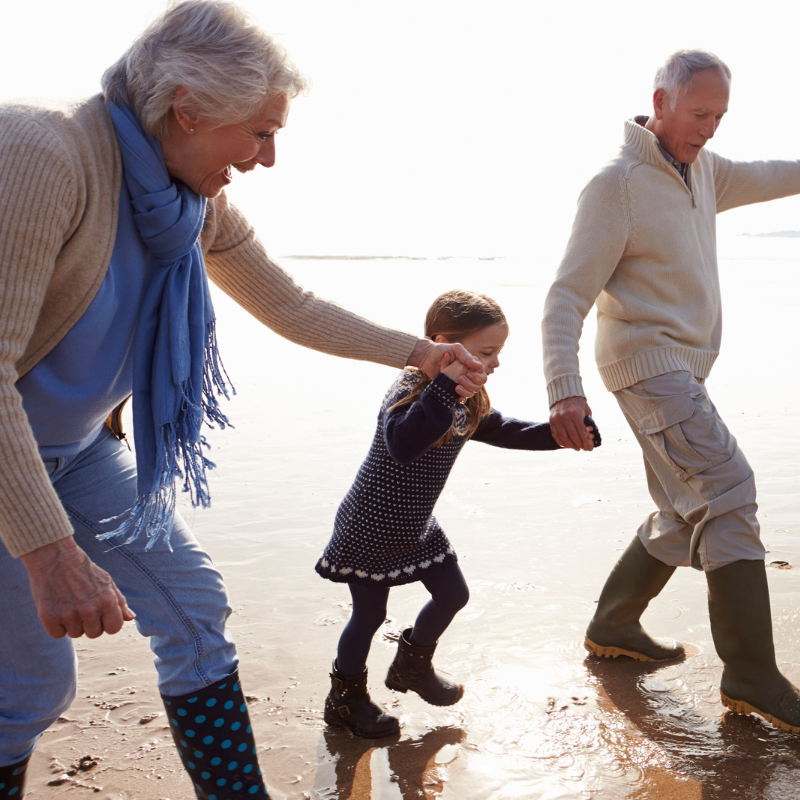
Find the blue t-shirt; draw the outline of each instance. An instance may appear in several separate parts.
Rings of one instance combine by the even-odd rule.
[[[43,458],[67,456],[79,452],[97,436],[110,412],[132,393],[134,335],[141,303],[157,264],[142,241],[135,224],[129,193],[123,179],[121,190],[117,231],[108,271],[98,293],[82,316],[52,351],[15,385],[22,395],[23,404]]]

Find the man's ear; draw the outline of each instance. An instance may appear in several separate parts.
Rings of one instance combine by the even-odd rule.
[[[653,105],[655,117],[659,121],[663,119],[664,107],[668,104],[668,99],[665,90],[661,88],[655,90],[653,97]]]

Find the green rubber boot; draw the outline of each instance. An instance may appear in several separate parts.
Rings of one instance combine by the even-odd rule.
[[[639,621],[650,601],[660,593],[676,569],[651,556],[637,536],[633,540],[610,573],[601,594],[595,614],[587,629],[584,645],[588,651],[597,656],[614,658],[620,656],[625,656],[641,661],[656,662],[674,659],[684,655],[684,646],[672,639],[655,639],[644,630]]]
[[[779,672],[775,659],[768,586],[764,561],[741,560],[707,573],[711,629],[715,648],[724,665],[721,683],[721,696],[723,704],[732,711],[745,714],[756,713],[779,729],[793,733],[800,733],[800,691]]]

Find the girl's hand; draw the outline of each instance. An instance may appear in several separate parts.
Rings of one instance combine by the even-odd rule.
[[[441,369],[441,373],[442,373],[455,382],[458,382],[459,377],[466,374],[468,371],[467,367],[459,361],[454,361],[453,363]]]
[[[435,343],[427,339],[419,339],[407,362],[407,366],[416,366],[432,379],[436,377],[440,371],[458,361],[468,370],[453,379],[459,384],[455,389],[463,402],[477,392],[487,380],[487,376],[480,361],[476,360],[461,344],[441,343]]]
[[[587,415],[584,419],[585,431],[585,438],[591,440],[593,447],[599,447],[602,443],[601,435],[597,426],[591,416]]]

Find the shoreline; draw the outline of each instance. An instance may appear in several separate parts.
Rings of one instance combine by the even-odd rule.
[[[217,298],[221,348],[239,395],[229,408],[234,430],[211,431],[213,506],[204,512],[183,508],[183,514],[226,578],[234,611],[230,626],[239,648],[240,671],[268,784],[291,800],[377,799],[558,800],[780,800],[800,795],[800,740],[750,716],[725,714],[718,695],[721,666],[710,637],[704,576],[681,568],[643,618],[648,629],[689,643],[688,658],[656,666],[586,657],[582,635],[608,572],[651,508],[637,444],[590,362],[592,322],[588,319],[582,352],[587,389],[604,444],[595,454],[510,452],[470,442],[460,457],[434,513],[456,548],[473,596],[438,645],[435,664],[468,687],[460,704],[443,710],[386,689],[382,681],[395,650],[390,638],[412,620],[427,595],[417,583],[392,591],[387,622],[376,636],[369,661],[371,693],[402,719],[399,741],[370,742],[326,730],[321,718],[330,664],[349,609],[347,588],[321,579],[312,569],[329,535],[333,516],[369,447],[380,400],[395,374],[391,369],[322,356],[284,342]],[[768,569],[778,663],[790,679],[800,684],[800,553],[798,521],[797,393],[800,377],[767,342],[791,341],[800,301],[796,261],[767,276],[749,253],[720,263],[727,326],[722,355],[707,385],[756,472],[766,562],[786,562]],[[112,800],[175,800],[192,796],[165,723],[147,643],[128,625],[117,637],[77,641],[80,669],[78,696],[70,710],[45,733],[30,765],[28,796],[33,800],[89,796]],[[547,418],[539,357],[538,319],[547,279],[532,284],[511,269],[493,277],[472,266],[462,276],[464,287],[475,287],[481,274],[499,281],[482,287],[504,306],[513,331],[500,370],[488,386],[494,405],[513,417]],[[334,271],[324,264],[305,265],[309,287],[364,314],[408,330],[437,291],[453,287],[452,275],[433,273],[422,298],[411,280],[400,284],[384,314],[373,305],[369,263]],[[86,756],[89,769],[47,786]]]

